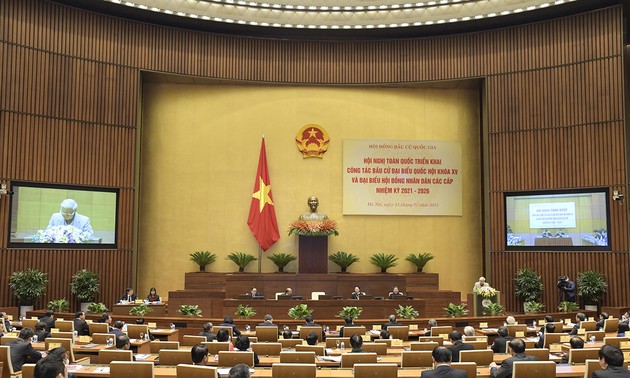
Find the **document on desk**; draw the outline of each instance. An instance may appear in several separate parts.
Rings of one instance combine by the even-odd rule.
[[[109,367],[99,367],[95,369],[94,372],[101,373],[109,373],[110,369]]]
[[[83,348],[92,348],[97,346],[100,344],[93,343],[89,343],[80,347]]]
[[[151,354],[137,354],[136,356],[136,360],[139,361],[147,359],[150,355]]]
[[[320,361],[340,362],[339,363],[341,362],[341,356],[317,356],[317,359]]]
[[[83,365],[76,365],[72,364],[74,365],[68,365],[67,368],[68,372],[72,372],[80,370],[83,368]]]

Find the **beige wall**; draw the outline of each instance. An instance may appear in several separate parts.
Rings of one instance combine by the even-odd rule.
[[[258,159],[261,137],[264,132],[271,180],[281,238],[267,253],[282,252],[297,253],[296,237],[287,235],[286,228],[298,215],[307,211],[306,199],[311,195],[319,196],[321,211],[338,221],[341,235],[329,239],[329,252],[344,251],[358,255],[362,259],[349,268],[349,272],[377,272],[377,268],[369,264],[369,256],[375,252],[395,253],[402,258],[390,272],[412,272],[416,269],[403,259],[408,253],[430,252],[437,257],[426,266],[426,271],[440,273],[440,289],[461,291],[463,298],[482,271],[480,125],[479,89],[460,88],[306,87],[144,83],[140,172],[139,247],[138,290],[141,295],[154,285],[164,297],[169,290],[183,289],[184,272],[197,270],[196,264],[188,260],[188,253],[199,250],[208,250],[218,255],[218,260],[207,268],[212,271],[233,272],[237,267],[224,257],[235,250],[258,255],[258,246],[246,224]],[[463,217],[342,216],[342,143],[343,139],[388,139],[459,140],[462,145],[463,167]],[[300,128],[309,123],[319,124],[327,130],[331,139],[329,149],[323,159],[303,159],[293,141]],[[262,272],[276,271],[272,262],[263,257]],[[295,271],[297,265],[294,261],[284,270]],[[257,261],[245,271],[257,272]],[[337,271],[338,267],[331,263],[329,271]]]

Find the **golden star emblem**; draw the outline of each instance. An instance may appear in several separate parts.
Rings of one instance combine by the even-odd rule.
[[[266,185],[263,179],[259,175],[259,189],[257,192],[253,193],[252,197],[259,200],[259,211],[262,212],[264,207],[267,203],[273,206],[274,205],[269,195],[271,189],[271,185]]]
[[[317,135],[317,131],[312,128],[311,129],[309,132],[309,137],[316,137]]]

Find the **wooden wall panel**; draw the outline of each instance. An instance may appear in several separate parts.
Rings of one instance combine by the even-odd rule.
[[[34,265],[54,270],[55,283],[49,289],[49,298],[67,295],[68,276],[83,265],[97,267],[106,277],[104,299],[111,300],[127,284],[132,271],[135,182],[139,79],[143,70],[237,81],[315,85],[393,84],[483,77],[487,86],[487,168],[489,200],[485,212],[491,226],[484,236],[489,239],[490,281],[506,293],[511,292],[514,273],[520,267],[534,267],[543,275],[547,289],[544,300],[549,308],[555,302],[554,289],[556,276],[593,268],[603,271],[611,283],[611,292],[606,298],[607,305],[630,304],[630,292],[626,290],[629,275],[627,202],[611,204],[613,253],[509,253],[502,250],[504,236],[503,195],[505,191],[603,186],[627,192],[623,68],[622,7],[612,7],[581,15],[484,32],[414,39],[373,41],[298,41],[261,39],[209,34],[137,23],[70,8],[41,0],[7,0],[0,4],[0,179],[80,184],[120,188],[119,249],[112,251],[76,251],[6,250],[6,227],[0,228],[0,272],[5,278],[11,271]],[[0,224],[8,224],[8,199],[0,198]],[[0,304],[11,300],[6,290],[0,290]],[[508,308],[515,309],[519,304],[508,295]]]

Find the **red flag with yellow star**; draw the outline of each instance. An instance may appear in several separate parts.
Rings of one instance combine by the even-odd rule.
[[[257,172],[252,197],[248,219],[248,225],[259,244],[264,251],[268,249],[280,238],[275,211],[268,170],[264,137],[263,136]]]

